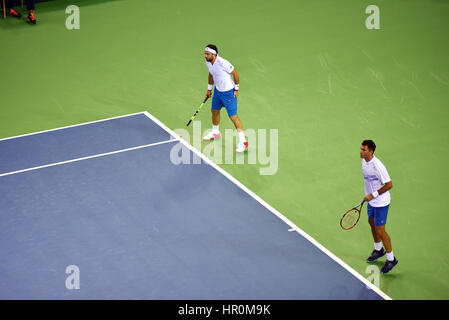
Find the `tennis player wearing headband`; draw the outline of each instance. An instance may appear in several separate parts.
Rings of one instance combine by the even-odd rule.
[[[220,115],[220,111],[223,106],[226,108],[228,115],[234,124],[238,132],[239,142],[237,146],[236,152],[244,152],[248,147],[248,143],[245,138],[242,124],[237,114],[237,99],[239,87],[239,75],[237,71],[231,63],[218,55],[218,48],[214,45],[210,44],[205,47],[205,53],[206,65],[209,71],[208,80],[208,88],[205,96],[210,98],[214,84],[215,82],[215,87],[212,102],[212,131],[202,138],[205,140],[213,140],[221,137],[219,130]],[[232,75],[234,80],[232,80],[231,75]]]

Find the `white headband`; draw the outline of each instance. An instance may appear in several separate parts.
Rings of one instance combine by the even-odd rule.
[[[215,50],[208,47],[206,47],[205,50],[206,51],[211,53],[217,55],[217,52]]]

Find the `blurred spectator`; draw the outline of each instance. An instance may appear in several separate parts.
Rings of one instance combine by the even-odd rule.
[[[35,7],[35,1],[33,0],[25,0],[26,5],[29,12],[29,13],[27,17],[27,22],[31,24],[36,24],[36,21],[34,13]],[[8,13],[11,17],[14,17],[19,19],[21,18],[21,14],[14,9],[14,0],[6,0],[6,9]]]

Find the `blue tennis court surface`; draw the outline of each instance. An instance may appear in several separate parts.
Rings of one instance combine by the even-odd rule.
[[[170,150],[180,141],[147,112],[39,133],[0,140],[0,299],[219,299],[383,299],[382,293],[367,287],[366,283],[297,232],[289,232],[291,226],[213,165],[207,163],[174,165],[170,160]],[[79,269],[80,288],[71,290],[66,287],[66,267],[75,264]]]

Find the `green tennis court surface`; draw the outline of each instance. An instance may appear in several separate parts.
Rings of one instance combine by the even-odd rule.
[[[149,1],[145,0],[75,1],[56,0],[37,4],[37,26],[31,26],[11,18],[0,19],[0,107],[0,138],[147,110],[172,129],[183,128],[204,97],[207,83],[207,70],[204,64],[203,49],[207,43],[216,43],[222,56],[231,61],[240,73],[239,115],[246,129],[279,129],[279,166],[275,175],[259,176],[260,165],[221,164],[223,168],[358,272],[367,277],[365,260],[372,250],[372,240],[364,209],[360,223],[351,231],[340,230],[339,219],[345,210],[359,202],[363,194],[363,182],[358,150],[362,139],[372,139],[377,143],[376,155],[387,167],[394,185],[387,227],[399,264],[391,273],[380,278],[380,289],[393,299],[449,299],[449,263],[446,246],[449,241],[446,202],[449,176],[446,166],[449,153],[448,107],[449,95],[449,18],[449,1],[367,1],[363,0],[283,1]],[[65,27],[66,7],[73,4],[80,6],[81,29],[69,31]],[[365,8],[374,3],[380,8],[380,30],[367,30]],[[201,121],[203,130],[210,126],[210,101],[195,119]],[[223,112],[221,130],[234,128]]]

